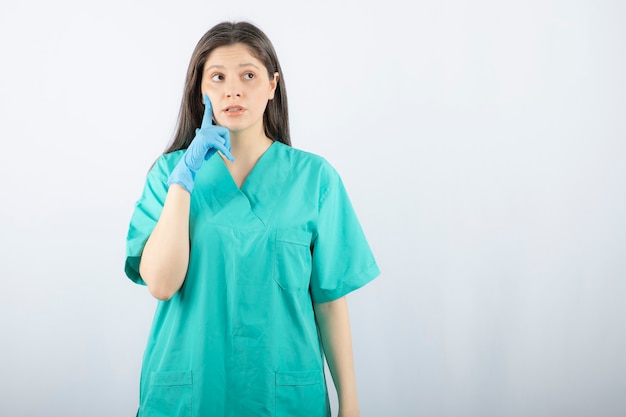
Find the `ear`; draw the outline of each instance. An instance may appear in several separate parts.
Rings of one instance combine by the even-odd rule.
[[[272,80],[270,80],[270,91],[269,100],[272,100],[274,97],[276,89],[278,85],[279,77],[279,73],[277,72],[275,72]]]

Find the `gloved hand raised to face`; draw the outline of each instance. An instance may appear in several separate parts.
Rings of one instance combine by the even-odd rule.
[[[230,152],[231,147],[230,142],[229,130],[223,126],[212,125],[212,106],[208,96],[205,93],[204,98],[205,109],[200,129],[196,129],[196,135],[170,175],[168,181],[168,186],[175,184],[180,184],[191,194],[194,186],[195,176],[204,161],[207,160],[219,150],[223,155],[231,161],[235,161]]]

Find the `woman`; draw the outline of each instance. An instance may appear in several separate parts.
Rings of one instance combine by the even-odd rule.
[[[288,416],[325,417],[330,415],[323,363],[325,355],[338,395],[340,417],[359,415],[346,295],[375,278],[380,273],[338,174],[322,157],[291,148],[284,79],[273,46],[263,32],[247,22],[217,24],[202,37],[195,49],[188,69],[177,129],[172,145],[153,165],[129,225],[125,274],[137,283],[144,284],[159,301],[145,353],[141,378],[139,416]]]

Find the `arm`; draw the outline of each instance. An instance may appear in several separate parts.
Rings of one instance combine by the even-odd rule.
[[[168,301],[183,285],[188,267],[190,247],[189,236],[189,218],[191,194],[194,187],[195,176],[205,160],[207,160],[219,150],[230,160],[234,160],[230,152],[230,138],[228,128],[212,125],[212,106],[208,96],[204,95],[205,107],[201,127],[196,130],[196,135],[168,178],[168,191],[159,220],[145,245],[141,258],[139,269],[142,278],[155,298]]]
[[[152,233],[146,243],[142,254],[139,269],[141,277],[146,283],[151,294],[156,298],[162,300],[168,300],[179,290],[183,283],[187,272],[189,257],[189,222],[190,194],[181,185],[173,184],[169,189],[161,215]]]
[[[339,406],[339,417],[359,417],[359,408],[357,396],[349,318],[346,296],[330,302],[314,304],[315,313],[321,336],[327,362],[337,391]]]

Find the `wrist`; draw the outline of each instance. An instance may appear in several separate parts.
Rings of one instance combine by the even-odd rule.
[[[171,182],[169,186],[169,194],[181,194],[181,195],[185,194],[190,195],[191,191],[186,188],[185,184],[177,182]]]
[[[175,167],[171,173],[168,179],[167,183],[170,188],[174,185],[179,185],[190,194],[192,193],[194,186],[195,177],[195,173],[181,160]]]

